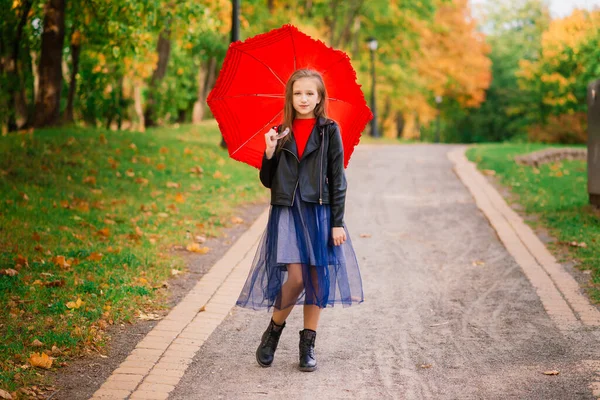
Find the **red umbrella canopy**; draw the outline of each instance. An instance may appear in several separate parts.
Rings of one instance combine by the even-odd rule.
[[[216,83],[207,100],[209,106],[218,123],[232,158],[260,168],[265,146],[264,134],[273,126],[282,123],[286,82],[295,70],[307,68],[321,72],[328,94],[327,116],[336,121],[340,127],[344,149],[344,167],[346,167],[354,148],[358,143],[363,130],[373,115],[367,106],[360,86],[356,81],[356,74],[346,53],[329,47],[322,42],[312,38],[291,25],[284,26],[246,40],[232,43],[227,51],[223,66]]]

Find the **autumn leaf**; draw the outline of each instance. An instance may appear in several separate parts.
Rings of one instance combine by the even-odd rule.
[[[102,259],[103,255],[102,253],[92,252],[87,258],[88,260],[95,261],[99,261]]]
[[[19,254],[14,260],[16,266],[19,267],[29,267],[27,258]]]
[[[41,347],[45,345],[40,341],[37,339],[36,339],[32,342],[31,346],[36,347]]]
[[[244,220],[242,218],[238,217],[232,217],[231,222],[235,224],[240,224],[244,223]]]
[[[60,255],[53,258],[53,263],[63,269],[69,268],[72,265],[66,260],[65,256]]]
[[[175,197],[175,201],[179,203],[185,203],[185,198],[182,193],[177,193]]]
[[[23,193],[21,193],[21,195],[24,201],[29,201],[29,196],[28,198],[27,194]]]
[[[364,233],[359,235],[361,236],[359,237],[364,238],[369,238],[373,236],[370,234]]]
[[[75,301],[68,302],[66,305],[68,309],[78,309],[86,302],[84,302],[79,298]]]
[[[96,185],[96,177],[94,176],[88,176],[83,179],[83,183],[88,183],[92,185]]]
[[[32,353],[29,358],[28,361],[33,367],[38,367],[46,369],[52,368],[51,367],[53,360],[53,359],[46,354],[44,353]]]
[[[213,178],[216,179],[221,179],[223,178],[223,174],[219,171],[218,170],[213,174]]]
[[[139,319],[142,320],[158,320],[162,319],[162,317],[156,314],[152,313],[146,314],[142,312],[140,312],[138,316]]]
[[[1,389],[0,390],[0,399],[7,400],[13,400],[13,398],[11,394]]]
[[[485,262],[480,260],[475,260],[477,261],[473,261],[472,264],[474,266],[481,266],[485,265]]]
[[[160,171],[164,170],[165,168],[166,170],[166,165],[164,163],[160,163],[156,165],[156,169]]]
[[[190,172],[200,175],[204,173],[204,171],[202,167],[198,166],[194,166],[194,167],[190,169]]]
[[[209,252],[211,250],[207,247],[202,247],[197,243],[191,243],[186,246],[186,249],[187,251],[201,254],[205,254]]]
[[[133,150],[137,150],[137,145],[136,147],[135,143],[132,142],[129,146],[129,148]]]
[[[181,185],[179,183],[171,182],[167,182],[166,186],[169,188],[179,188]]]
[[[149,182],[149,180],[145,178],[139,177],[135,179],[135,182],[142,185],[143,186],[147,185]]]
[[[18,273],[18,271],[13,269],[4,269],[0,270],[0,275],[12,276],[16,276]]]
[[[176,269],[172,269],[171,271],[171,275],[174,276],[175,276],[181,273],[182,272]]]
[[[187,148],[185,148],[184,151],[184,155],[191,155],[193,153],[191,149]]]
[[[40,235],[38,234],[40,233],[34,232],[33,232],[32,236],[32,240],[37,241],[35,242],[39,242],[41,239]]]
[[[105,144],[104,145],[108,143],[108,142],[104,134],[100,134],[99,140],[101,144]]]
[[[135,232],[136,236],[141,237],[144,235],[143,231],[137,226],[136,225]]]
[[[195,242],[196,242],[201,244],[205,242],[206,241],[206,237],[199,235],[198,235],[194,237]]]
[[[548,376],[559,375],[560,373],[560,372],[556,370],[549,370],[551,371],[546,371],[542,373],[545,375],[550,375]]]
[[[135,176],[135,172],[131,168],[126,171],[126,175],[129,177],[133,177]]]
[[[191,190],[194,191],[198,191],[202,190],[203,186],[198,184],[192,184],[190,187]]]
[[[110,232],[109,228],[105,228],[98,230],[96,233],[101,236],[108,237],[110,236]]]
[[[163,146],[163,148],[162,146],[159,150],[160,154],[167,154],[169,152],[168,148]]]

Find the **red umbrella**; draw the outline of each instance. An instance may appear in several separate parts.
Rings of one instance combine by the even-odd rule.
[[[227,51],[223,66],[216,83],[207,100],[209,106],[218,123],[232,158],[260,168],[265,147],[264,134],[273,126],[282,122],[284,101],[285,84],[295,70],[305,68],[317,70],[322,74],[328,93],[328,116],[339,123],[344,146],[345,168],[366,124],[372,119],[372,114],[366,103],[360,86],[356,81],[356,74],[346,53],[333,49],[303,33],[290,24],[246,40],[232,43]]]

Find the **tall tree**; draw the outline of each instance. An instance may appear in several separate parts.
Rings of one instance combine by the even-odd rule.
[[[39,65],[39,90],[35,106],[35,115],[34,126],[41,127],[54,125],[59,122],[60,104],[60,98],[62,86],[62,52],[64,43],[65,31],[65,0],[48,0],[44,9],[44,17],[40,60]]]

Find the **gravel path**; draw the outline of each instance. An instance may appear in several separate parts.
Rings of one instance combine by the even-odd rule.
[[[312,374],[297,371],[298,332],[302,327],[302,309],[295,309],[282,336],[274,365],[264,370],[256,364],[254,353],[270,314],[236,308],[203,345],[170,399],[490,399],[594,399],[590,386],[600,359],[600,332],[589,328],[565,334],[558,331],[545,312],[537,295],[517,264],[507,252],[463,185],[453,172],[445,153],[454,147],[425,145],[403,146],[359,146],[348,169],[349,193],[346,210],[346,220],[361,265],[366,302],[353,307],[328,309],[323,313],[317,337],[318,370]],[[557,376],[543,375],[548,370],[561,371]]]

